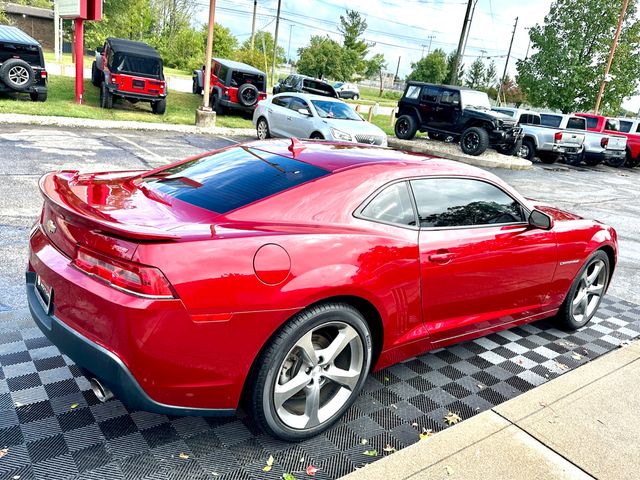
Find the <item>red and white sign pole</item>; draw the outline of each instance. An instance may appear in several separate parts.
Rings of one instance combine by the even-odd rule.
[[[77,104],[83,104],[84,84],[84,19],[79,18],[74,19],[75,25],[75,53],[76,51],[75,60],[76,74],[75,95],[75,100]]]

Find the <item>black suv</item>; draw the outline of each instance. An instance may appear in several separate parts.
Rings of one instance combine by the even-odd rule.
[[[32,101],[38,101],[43,102],[47,99],[48,79],[41,46],[36,40],[17,28],[8,26],[0,25],[0,92],[8,92],[29,93]]]
[[[522,141],[522,130],[513,119],[509,119],[491,110],[489,99],[486,93],[461,87],[429,84],[418,82],[409,82],[399,103],[396,115],[395,134],[399,139],[412,139],[417,131],[428,132],[430,138],[437,140],[451,139],[459,142],[463,152],[470,155],[481,155],[490,146],[507,155],[515,155],[519,153]]]
[[[279,81],[273,88],[273,95],[285,92],[292,92],[307,93],[335,98],[339,97],[334,87],[330,84],[321,80],[298,74],[293,74]]]

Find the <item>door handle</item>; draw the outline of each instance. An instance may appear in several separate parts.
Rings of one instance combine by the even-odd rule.
[[[442,264],[446,264],[452,261],[454,254],[453,254],[449,252],[444,252],[440,253],[430,254],[428,258],[430,262],[435,263]]]
[[[267,109],[269,113],[273,113],[273,111],[270,107],[269,109]]]
[[[292,119],[292,117],[290,116],[285,117],[287,118],[287,120],[291,121]]]

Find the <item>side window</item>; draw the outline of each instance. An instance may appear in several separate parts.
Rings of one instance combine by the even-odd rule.
[[[621,132],[630,133],[633,125],[633,123],[629,121],[620,120],[620,130]]]
[[[216,77],[219,77],[220,70],[220,66],[221,67],[219,63],[216,63],[214,66],[213,72]]]
[[[540,125],[540,117],[536,115],[532,114],[522,114],[520,118],[519,123],[525,125]]]
[[[292,85],[293,81],[293,75],[289,75],[291,76],[286,77],[284,81],[283,80],[283,84],[288,86]]]
[[[640,133],[640,125],[639,123],[636,129],[636,133]]]
[[[606,130],[615,131],[619,131],[620,129],[619,123],[617,120],[613,119],[607,119],[605,123],[605,128]]]
[[[219,69],[219,73],[216,75],[221,83],[226,84],[229,68],[221,64]]]
[[[451,90],[443,90],[440,99],[440,103],[442,104],[454,106],[460,106],[460,96],[459,92]]]
[[[295,97],[291,97],[288,107],[288,108],[297,112],[301,109],[308,109],[309,111],[309,107],[307,103],[303,100],[299,98]]]
[[[416,226],[415,214],[406,183],[401,181],[386,188],[372,199],[361,212],[361,216],[376,221],[387,223],[409,226]]]
[[[405,94],[405,98],[410,99],[418,99],[420,92],[420,87],[415,85],[409,85]]]
[[[415,198],[421,227],[426,228],[474,226],[516,223],[520,223],[525,221],[523,209],[519,203],[500,189],[484,181],[465,179],[423,179],[410,181]]]
[[[279,97],[274,97],[272,100],[272,104],[278,106],[287,108],[291,99],[291,97],[287,96],[281,96]]]
[[[567,124],[567,129],[586,130],[586,123],[583,118],[579,117],[570,117]]]
[[[560,125],[562,118],[561,116],[557,115],[541,114],[541,124],[547,126],[558,128]]]
[[[440,93],[440,89],[436,87],[428,86],[422,87],[421,100],[422,101],[434,103],[437,102],[438,97]]]

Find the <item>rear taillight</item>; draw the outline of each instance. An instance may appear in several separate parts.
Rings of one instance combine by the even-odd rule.
[[[42,80],[43,79],[47,78],[47,72],[43,70],[43,71],[40,72]]]
[[[554,136],[556,142],[561,141],[563,137],[563,133],[561,132],[556,132]]]
[[[174,298],[173,291],[167,279],[159,269],[127,261],[112,258],[79,246],[73,265],[83,272],[98,278],[116,288],[135,295],[152,298]]]
[[[609,138],[607,137],[605,137],[601,139],[600,144],[602,148],[606,148],[607,147],[609,142]]]

